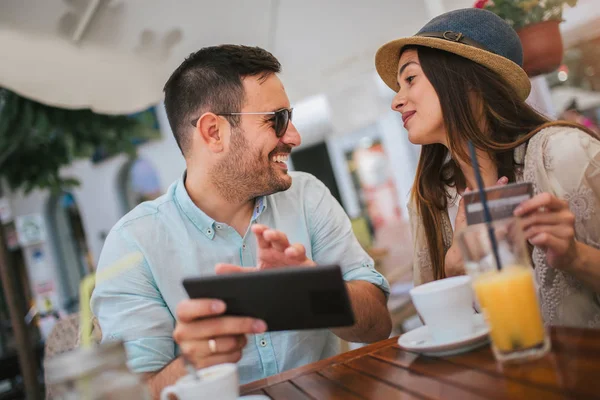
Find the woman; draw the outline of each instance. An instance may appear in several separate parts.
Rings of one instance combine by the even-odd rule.
[[[485,187],[510,182],[533,182],[535,196],[518,207],[514,214],[522,218],[526,237],[533,248],[532,256],[540,291],[543,315],[547,324],[600,327],[600,217],[600,141],[586,128],[565,122],[552,123],[524,103],[530,91],[530,82],[522,67],[522,50],[519,38],[509,25],[493,13],[478,9],[464,9],[443,14],[426,24],[415,36],[392,41],[381,47],[376,54],[376,70],[388,86],[397,92],[391,107],[401,113],[411,143],[423,145],[409,207],[414,244],[415,284],[464,273],[460,253],[452,233],[467,225],[461,201],[455,217],[450,217],[448,211],[463,191],[477,189],[467,147],[469,139],[475,144]]]

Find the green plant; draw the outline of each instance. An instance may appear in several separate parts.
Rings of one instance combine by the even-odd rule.
[[[498,15],[513,27],[513,29],[518,30],[529,25],[545,21],[553,20],[562,21],[562,13],[565,3],[571,7],[576,6],[577,0],[479,0],[475,3],[474,7],[488,10]]]
[[[36,188],[60,191],[79,184],[78,179],[60,176],[61,168],[69,165],[75,160],[81,158],[90,158],[98,148],[108,154],[125,153],[135,156],[136,149],[134,140],[157,137],[156,129],[138,120],[122,115],[109,115],[97,114],[88,109],[70,110],[49,106],[24,98],[13,92],[0,87],[0,179],[4,180],[12,190],[22,189],[27,193]]]

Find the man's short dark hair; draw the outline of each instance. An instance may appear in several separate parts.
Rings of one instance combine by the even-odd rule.
[[[261,79],[265,79],[272,74],[280,72],[281,66],[278,60],[269,52],[261,48],[238,45],[222,45],[203,48],[187,57],[184,61],[173,73],[164,86],[165,98],[164,104],[170,125],[178,145],[185,157],[190,144],[189,133],[191,129],[190,122],[195,118],[199,117],[205,112],[224,113],[237,112],[241,110],[244,100],[244,92],[242,79],[249,76],[257,76]],[[229,122],[235,127],[239,122],[239,116],[229,116]]]

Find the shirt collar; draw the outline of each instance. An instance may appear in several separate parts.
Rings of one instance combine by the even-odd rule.
[[[255,199],[255,204],[252,217],[250,222],[255,222],[267,207],[267,205],[266,196],[260,196]]]
[[[215,232],[214,225],[215,221],[194,204],[189,195],[185,187],[186,172],[184,172],[183,176],[178,180],[175,195],[176,200],[183,212],[194,225],[206,236],[211,240],[214,238]]]
[[[176,200],[183,212],[194,225],[208,238],[212,240],[215,234],[215,228],[214,230],[215,221],[194,204],[185,187],[185,181],[187,172],[184,172],[182,178],[178,179],[175,195]],[[264,212],[267,206],[266,196],[261,196],[256,198],[251,223],[256,221],[260,215]]]

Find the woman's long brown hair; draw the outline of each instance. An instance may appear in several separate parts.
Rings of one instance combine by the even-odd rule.
[[[514,160],[514,149],[527,141],[541,129],[549,120],[519,98],[513,89],[502,77],[485,67],[467,59],[444,51],[423,47],[405,47],[403,51],[412,48],[417,50],[421,67],[439,97],[449,148],[441,144],[423,145],[421,152],[411,197],[422,220],[435,280],[445,277],[445,254],[443,231],[439,227],[443,226],[442,216],[447,208],[450,197],[447,187],[465,188],[465,179],[456,160],[472,164],[464,146],[470,139],[477,148],[486,152],[497,165],[499,176],[507,176],[514,183],[517,165]],[[582,129],[579,125],[563,123]],[[482,131],[481,126],[486,126],[486,132]]]

